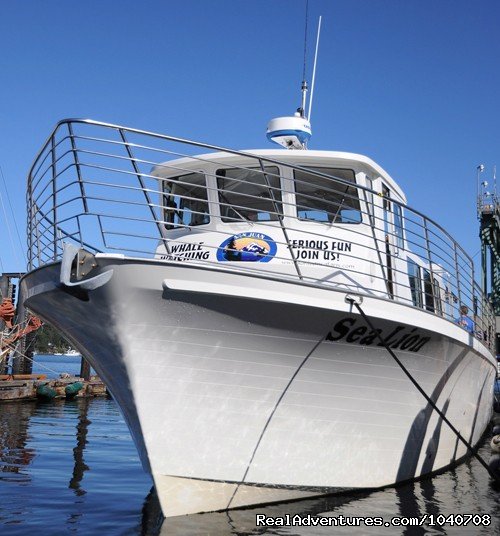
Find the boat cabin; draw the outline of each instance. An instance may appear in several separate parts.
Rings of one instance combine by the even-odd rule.
[[[307,143],[304,117],[272,119],[267,137],[295,150],[274,149],[246,151],[235,151],[154,133],[86,120],[61,120],[33,163],[28,182],[29,268],[60,260],[67,242],[98,256],[132,256],[170,265],[184,263],[201,269],[218,270],[326,289],[339,290],[399,302],[455,322],[461,305],[466,305],[483,334],[490,331],[494,318],[489,304],[476,280],[472,259],[440,225],[410,207],[401,188],[381,167],[365,156],[344,152],[303,150]],[[297,140],[297,130],[301,128],[305,138]],[[74,276],[83,277],[84,267]],[[195,156],[201,149],[210,153]]]
[[[155,167],[152,174],[159,179],[163,212],[163,239],[157,248],[156,258],[168,261],[201,263],[233,270],[244,270],[275,277],[297,278],[310,284],[316,283],[391,299],[400,299],[433,312],[445,306],[445,284],[443,270],[429,259],[412,252],[408,246],[404,221],[406,200],[403,191],[383,169],[367,157],[345,152],[262,150],[241,154],[217,153],[172,161]]]

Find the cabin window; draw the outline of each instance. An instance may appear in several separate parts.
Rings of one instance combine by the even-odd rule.
[[[386,243],[389,244],[390,226],[391,228],[390,221],[390,215],[392,208],[390,197],[390,191],[385,184],[382,184],[383,209],[384,219],[384,230]]]
[[[200,173],[193,173],[163,180],[164,199],[164,219],[167,227],[171,228],[178,227],[188,227],[208,224],[210,220],[209,215],[206,184],[204,175]]]
[[[404,248],[403,232],[403,228],[402,209],[398,204],[394,203],[394,228],[396,243],[396,247],[402,249]]]
[[[418,307],[422,307],[422,293],[420,273],[420,269],[418,265],[414,262],[412,260],[408,260],[408,271],[409,283],[412,301],[414,306]]]
[[[309,220],[327,223],[361,223],[361,214],[359,200],[355,183],[355,175],[353,170],[328,168],[310,168],[311,172],[295,170],[294,172],[297,212],[298,219]],[[335,178],[339,178],[354,184],[352,185],[339,183]],[[314,171],[331,176],[331,178],[316,175]]]
[[[423,268],[423,279],[424,287],[425,303],[425,307],[428,311],[435,312],[434,294],[433,282],[429,271]]]
[[[434,277],[433,283],[434,291],[435,309],[438,314],[442,315],[441,293],[441,288],[437,279],[435,278]]]
[[[221,217],[223,222],[246,221],[276,221],[282,213],[282,207],[281,188],[279,170],[276,166],[264,167],[264,171],[257,169],[236,168],[232,169],[220,169],[216,171]]]
[[[368,211],[373,217],[373,191],[366,191],[365,189],[364,193],[365,197],[368,207]],[[373,182],[372,178],[367,175],[366,176],[366,186],[371,190],[373,190]]]

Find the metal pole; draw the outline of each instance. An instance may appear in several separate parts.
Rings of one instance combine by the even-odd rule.
[[[90,373],[91,369],[90,365],[84,357],[82,354],[80,370],[80,375],[84,380],[89,381],[90,379]]]
[[[161,238],[166,248],[168,254],[171,253],[168,242],[166,231],[160,222],[158,221],[153,204],[150,199],[149,195],[147,191],[141,174],[133,155],[124,133],[122,129],[119,129],[119,132],[132,165],[141,187],[147,203],[149,207],[151,213],[156,224]]]
[[[88,207],[87,202],[84,185],[84,182],[81,175],[81,169],[79,160],[78,155],[78,151],[75,143],[72,124],[68,122],[68,128],[72,149],[74,159],[77,173],[78,180],[81,193],[83,205],[85,213],[88,213]]]
[[[307,118],[309,122],[311,120],[312,106],[314,89],[315,81],[316,69],[319,44],[321,25],[322,17],[320,16],[319,18],[317,36],[315,54],[313,68],[312,80],[311,85],[311,90],[309,104],[309,108]]]
[[[477,166],[477,210],[478,216],[479,218],[481,213],[480,192],[480,175],[484,169],[484,166],[481,164]]]
[[[375,225],[375,209],[376,209],[374,200],[375,198],[373,196],[377,194],[372,190],[372,199],[371,209],[370,211],[368,199],[366,194],[366,190],[362,190],[366,207],[373,239],[378,258],[379,266],[381,270],[384,282],[386,289],[388,295],[390,295],[390,289],[388,279],[388,275],[385,268],[379,246],[379,240],[377,237],[377,231]]]
[[[261,159],[259,159],[259,163],[267,186],[269,190],[271,201],[272,199],[274,209],[276,213],[289,251],[299,278],[299,279],[303,279],[298,263],[293,254],[292,248],[289,239],[287,231],[283,221],[283,216],[279,210],[278,204],[274,195],[274,192],[270,184],[270,182]]]
[[[32,350],[30,355],[26,355],[26,338],[22,337],[15,345],[19,345],[19,350],[13,360],[12,370],[12,374],[31,374],[32,370],[32,361],[24,356],[31,357],[32,355]],[[28,316],[28,313],[24,305],[24,298],[21,293],[21,287],[19,289],[18,299],[16,303],[16,318],[17,324],[24,326]]]
[[[52,188],[53,210],[53,219],[54,223],[53,232],[53,260],[55,261],[57,258],[57,223],[56,200],[56,195],[57,191],[56,186],[56,169],[55,146],[55,140],[53,136],[51,139],[51,149],[52,171]]]
[[[32,207],[33,199],[32,201],[31,180],[31,176],[28,181],[28,199],[27,222],[27,229],[28,237],[27,235],[28,247],[28,260],[27,269],[32,271],[33,267],[33,224],[34,226],[32,211]]]
[[[454,243],[454,252],[455,268],[455,272],[457,283],[457,288],[459,307],[462,303],[461,292],[460,278],[458,260],[457,252],[456,243]]]

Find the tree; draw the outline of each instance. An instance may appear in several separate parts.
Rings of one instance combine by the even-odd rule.
[[[48,324],[45,323],[37,332],[36,338],[34,346],[37,353],[52,353],[59,352],[63,353],[67,351],[71,344],[64,338],[60,332]]]

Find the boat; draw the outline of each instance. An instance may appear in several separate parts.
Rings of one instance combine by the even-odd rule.
[[[81,355],[77,350],[73,349],[68,349],[63,355],[66,357],[81,357]]]
[[[62,332],[98,373],[123,412],[145,470],[151,474],[165,517],[294,500],[346,490],[380,488],[439,472],[465,459],[469,452],[432,406],[436,406],[472,445],[477,445],[491,417],[496,363],[493,349],[495,319],[489,301],[476,282],[473,261],[442,226],[410,206],[400,185],[379,165],[367,156],[339,151],[306,150],[311,126],[301,109],[295,115],[270,121],[268,136],[281,147],[240,151],[89,119],[60,120],[36,156],[28,178],[29,271],[20,282],[27,307]],[[475,328],[467,330],[455,321],[465,305]],[[431,399],[431,405],[402,372],[391,351]]]

